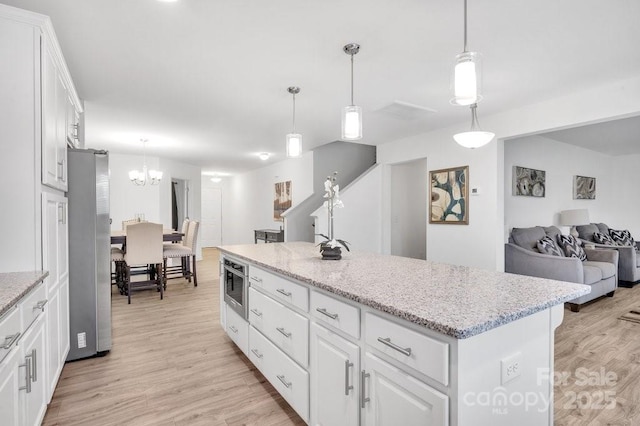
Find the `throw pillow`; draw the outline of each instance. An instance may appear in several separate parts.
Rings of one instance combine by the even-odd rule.
[[[556,256],[563,256],[562,252],[557,246],[552,238],[548,236],[545,236],[537,242],[537,247],[541,254],[546,254]]]
[[[586,253],[582,247],[580,242],[576,238],[571,235],[558,235],[558,241],[560,245],[563,249],[565,253],[566,257],[574,257],[579,259],[582,261],[588,260],[587,259]]]
[[[635,246],[633,239],[630,234],[629,230],[616,230],[610,229],[610,235],[615,244],[619,246]]]
[[[593,240],[597,243],[601,244],[614,246],[616,244],[613,239],[609,235],[597,232],[593,234]]]

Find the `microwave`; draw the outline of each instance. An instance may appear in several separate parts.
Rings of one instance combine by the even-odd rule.
[[[223,271],[222,278],[224,281],[224,300],[228,306],[238,313],[242,318],[247,319],[248,313],[248,288],[249,284],[248,273],[248,265],[224,257],[223,264]]]

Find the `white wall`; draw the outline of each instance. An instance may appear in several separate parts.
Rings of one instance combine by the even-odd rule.
[[[130,155],[110,154],[109,158],[110,180],[110,203],[112,223],[111,229],[121,229],[121,221],[133,218],[137,214],[144,214],[145,219],[151,222],[162,223],[165,228],[171,228],[172,217],[171,200],[171,178],[177,178],[189,181],[189,218],[193,220],[201,220],[201,169],[198,167],[170,160],[147,156],[146,161],[149,169],[162,170],[163,178],[159,185],[153,185],[137,186],[129,180],[128,175],[129,170],[142,170],[143,157]],[[198,241],[197,259],[201,259],[200,243]]]
[[[394,141],[378,146],[378,163],[391,164],[427,157],[429,170],[469,164],[470,169],[470,187],[480,187],[481,194],[471,198],[469,207],[470,221],[469,226],[449,225],[427,225],[427,251],[429,260],[500,270],[504,269],[504,243],[507,238],[503,217],[504,213],[504,199],[509,195],[504,193],[504,167],[503,144],[505,139],[636,115],[640,114],[640,76],[600,87],[591,88],[520,108],[489,116],[480,116],[481,126],[496,133],[496,140],[483,148],[472,150],[459,147],[452,139],[453,134],[468,129],[469,123],[465,121],[457,125],[423,134]],[[390,197],[384,196],[382,209],[384,213],[389,211]],[[383,235],[389,235],[389,224],[387,219],[383,222]],[[383,187],[389,182],[383,182]]]
[[[202,196],[201,207],[201,242],[203,247],[215,247],[223,244],[222,239],[222,183],[215,183],[211,181],[211,176],[202,176],[201,185]]]
[[[313,193],[313,153],[309,152],[298,158],[284,160],[265,167],[224,179],[222,185],[222,239],[224,245],[254,243],[254,229],[279,229],[283,222],[273,220],[273,202],[275,187],[275,183],[292,180],[292,205],[297,205]]]
[[[637,169],[640,165],[640,154],[615,157],[612,158],[613,163],[612,167],[614,180],[612,203],[609,207],[612,216],[616,217],[611,219],[611,223],[605,222],[615,229],[629,229],[636,240],[640,240],[640,174]]]
[[[390,254],[395,255],[420,259],[426,259],[426,229],[428,205],[427,203],[428,183],[427,160],[423,159],[395,165],[390,167],[391,178],[390,211],[391,217]]]
[[[591,222],[604,222],[610,224],[617,222],[617,210],[610,207],[615,205],[613,191],[617,181],[613,175],[614,157],[586,149],[566,144],[539,136],[533,136],[512,140],[505,142],[505,179],[504,183],[505,199],[505,232],[509,232],[514,227],[548,226],[553,225],[557,226],[565,233],[569,232],[569,227],[560,227],[559,222],[559,211],[570,209],[588,209]],[[520,166],[546,171],[546,192],[544,198],[514,196],[512,192],[513,166]],[[596,177],[596,200],[573,200],[573,180],[575,175]]]
[[[340,197],[345,207],[334,209],[334,238],[341,239],[349,243],[349,248],[361,251],[381,252],[382,246],[382,230],[380,226],[382,219],[381,205],[382,206],[381,191],[383,171],[383,167],[376,165],[370,169],[345,188],[340,190]],[[316,232],[328,235],[328,216],[326,207],[321,207],[312,214],[316,219]],[[325,239],[321,237],[316,237],[316,243]]]

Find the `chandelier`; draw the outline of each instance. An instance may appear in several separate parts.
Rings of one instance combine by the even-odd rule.
[[[136,185],[143,186],[147,184],[147,181],[151,185],[158,185],[163,177],[163,171],[149,170],[146,164],[146,147],[147,139],[141,139],[143,146],[143,166],[142,171],[135,170],[129,171],[129,177],[132,182]]]

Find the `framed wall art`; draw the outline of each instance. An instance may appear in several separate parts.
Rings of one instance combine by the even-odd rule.
[[[292,206],[291,187],[292,181],[287,181],[285,182],[281,182],[275,183],[274,204],[274,221],[284,221],[284,218],[281,216],[283,212],[290,208]]]
[[[541,170],[532,169],[518,166],[514,166],[513,173],[513,195],[520,196],[541,197],[545,197],[546,187],[546,172]]]
[[[429,223],[436,224],[457,224],[468,225],[469,203],[468,205],[469,195],[468,185],[469,179],[469,167],[466,166],[430,171],[430,194],[429,217]]]
[[[588,177],[575,175],[574,177],[573,192],[573,199],[596,199],[596,177]]]

